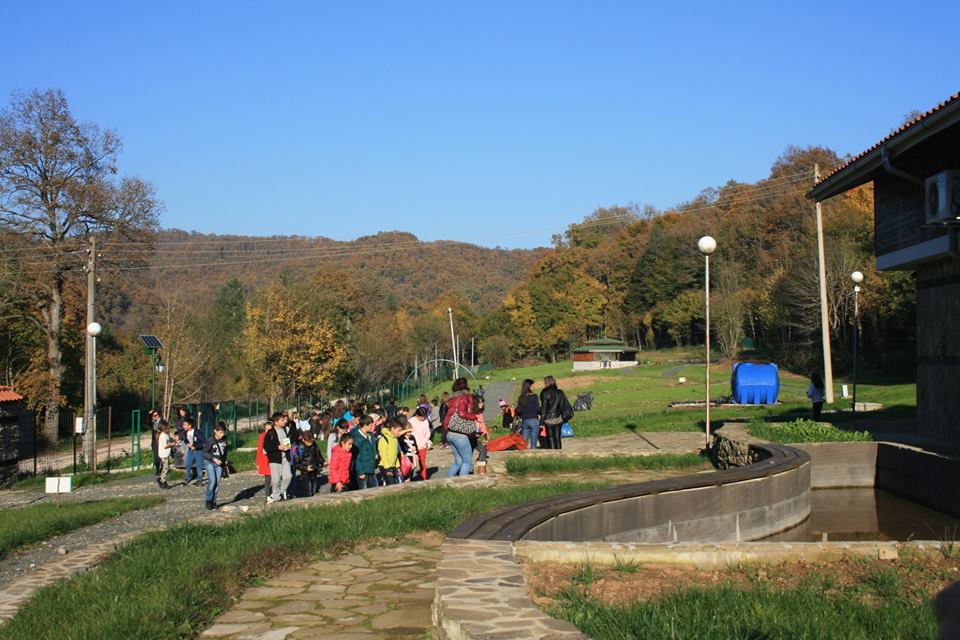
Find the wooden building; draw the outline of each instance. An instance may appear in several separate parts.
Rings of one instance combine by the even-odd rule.
[[[621,368],[638,366],[637,355],[637,349],[629,347],[622,341],[611,339],[599,339],[586,342],[584,346],[578,347],[573,352],[573,371]]]
[[[957,249],[960,230],[960,96],[960,92],[945,102],[902,126],[822,179],[807,196],[821,202],[870,181],[874,187],[875,229],[875,251],[878,270],[907,270],[916,273],[917,291],[917,403],[918,435],[925,440],[953,447],[960,446],[960,334],[956,327],[960,316],[960,254]]]

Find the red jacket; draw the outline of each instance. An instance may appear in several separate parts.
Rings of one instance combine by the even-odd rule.
[[[456,392],[447,402],[447,411],[443,423],[444,431],[448,430],[449,422],[454,413],[458,413],[462,418],[469,420],[475,420],[479,417],[474,412],[474,408],[473,395],[468,392]]]
[[[268,460],[263,448],[264,438],[266,434],[266,430],[259,434],[256,456],[257,471],[258,475],[269,476],[271,473]]]
[[[350,472],[351,454],[345,450],[338,444],[333,447],[330,461],[328,478],[329,484],[334,485],[338,482],[348,484],[350,480]]]

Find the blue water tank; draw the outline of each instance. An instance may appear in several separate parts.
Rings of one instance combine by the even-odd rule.
[[[731,382],[733,401],[739,404],[776,404],[779,391],[779,380],[777,364],[734,363],[733,368]]]

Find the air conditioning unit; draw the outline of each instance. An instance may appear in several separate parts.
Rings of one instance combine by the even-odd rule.
[[[960,219],[960,170],[947,170],[934,175],[925,180],[925,223],[930,224],[957,223]]]

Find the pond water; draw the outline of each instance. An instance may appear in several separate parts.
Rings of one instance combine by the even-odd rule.
[[[789,541],[800,542],[823,541],[867,541],[960,540],[960,520],[881,490],[866,488],[862,489],[827,489],[811,491],[811,515],[807,520],[793,528],[763,539],[763,541]]]

